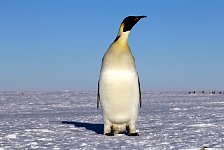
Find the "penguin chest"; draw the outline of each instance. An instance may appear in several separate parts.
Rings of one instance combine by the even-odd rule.
[[[127,96],[129,92],[130,92],[136,89],[134,87],[136,84],[137,80],[137,76],[136,72],[128,70],[122,70],[110,69],[112,70],[108,70],[102,73],[101,79],[102,87],[106,90],[114,91],[112,92],[117,94],[120,93],[121,93]]]
[[[116,114],[120,116],[129,116],[128,114],[136,112],[139,100],[138,81],[138,77],[136,71],[132,70],[127,70],[111,69],[102,72],[100,82],[100,89],[101,103],[105,112],[108,113],[113,113],[114,117]]]

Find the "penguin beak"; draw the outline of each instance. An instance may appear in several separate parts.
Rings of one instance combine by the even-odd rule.
[[[146,18],[148,16],[139,16],[137,17],[141,19],[142,18]]]
[[[139,20],[138,21],[143,18],[146,18],[148,16],[136,16],[135,20]]]

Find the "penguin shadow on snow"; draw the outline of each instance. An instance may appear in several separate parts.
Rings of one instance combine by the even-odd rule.
[[[74,127],[83,128],[83,127],[86,128],[87,130],[91,130],[98,134],[103,134],[103,129],[104,125],[102,124],[87,123],[72,121],[63,121],[60,123],[64,124],[68,124],[76,126]]]

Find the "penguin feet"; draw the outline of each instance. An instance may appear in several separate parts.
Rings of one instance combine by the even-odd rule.
[[[110,136],[114,136],[114,133],[110,132],[112,133],[106,133],[103,135]]]
[[[138,136],[140,135],[136,132],[132,133],[130,131],[130,127],[128,126],[126,126],[127,135],[130,136]]]
[[[104,135],[109,136],[114,136],[115,135],[114,132],[113,127],[111,125],[110,130],[108,130],[104,131]]]

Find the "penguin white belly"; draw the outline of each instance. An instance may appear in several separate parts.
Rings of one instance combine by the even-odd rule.
[[[104,118],[108,119],[112,124],[126,124],[130,122],[132,120],[136,120],[138,112],[139,96],[138,81],[138,77],[136,71],[131,69],[124,70],[116,69],[107,69],[103,71],[102,72],[100,80],[100,97],[103,110]]]

